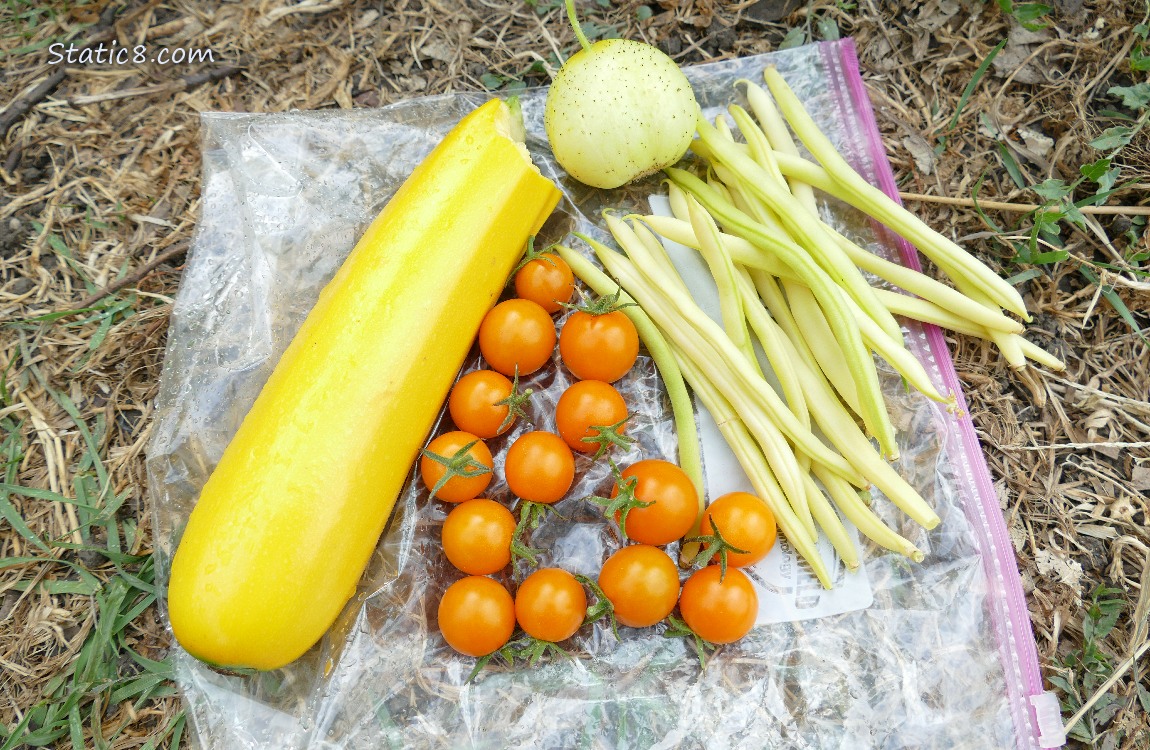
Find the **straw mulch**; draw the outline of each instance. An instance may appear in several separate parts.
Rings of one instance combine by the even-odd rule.
[[[0,143],[0,466],[0,509],[9,508],[0,536],[0,722],[10,729],[61,688],[56,680],[94,639],[112,580],[149,575],[150,515],[143,466],[172,300],[199,209],[199,111],[375,107],[416,95],[482,89],[510,78],[540,85],[575,40],[553,2],[276,0],[228,3],[170,0],[37,5],[20,0],[1,6]],[[992,348],[961,336],[952,337],[957,367],[1002,500],[1024,580],[1045,677],[1072,707],[1099,696],[1087,717],[1100,747],[1150,748],[1147,667],[1127,661],[1146,650],[1150,560],[1146,499],[1150,485],[1150,350],[1118,312],[1123,305],[1140,328],[1150,326],[1150,288],[1145,260],[1126,260],[1146,247],[1144,215],[1089,215],[1083,227],[1061,224],[1066,257],[1020,284],[1035,317],[1034,338],[1068,362],[1067,373],[1010,373]],[[1131,67],[1146,9],[1137,2],[1054,0],[1047,29],[1025,30],[992,3],[964,0],[828,2],[657,2],[581,3],[588,19],[658,45],[683,64],[775,50],[793,28],[816,39],[837,33],[856,37],[866,80],[903,191],[1027,204],[1042,199],[1017,185],[1005,167],[1016,164],[1024,185],[1079,177],[1079,167],[1103,156],[1086,144],[1125,117],[1138,117],[1107,90],[1146,79]],[[1037,267],[1010,261],[1009,238],[1024,236],[1031,224],[1022,212],[915,201],[909,205],[933,226],[958,239],[1009,276]],[[179,699],[161,690],[138,704],[98,691],[78,703],[77,726],[87,744],[96,724],[112,748],[140,747],[180,711]],[[214,62],[191,64],[52,64],[47,44],[68,41],[211,50]],[[139,593],[142,611],[113,634],[104,673],[110,680],[141,672],[140,663],[116,655],[123,646],[160,661],[170,642],[154,608]],[[1122,170],[1111,205],[1143,205],[1150,182],[1150,139],[1141,133],[1114,161]],[[1115,628],[1099,638],[1090,609],[1101,587],[1114,589]],[[1009,40],[952,123],[965,87],[999,41]],[[1102,660],[1101,679],[1084,679],[1083,653]],[[1118,667],[1116,683],[1096,689]]]

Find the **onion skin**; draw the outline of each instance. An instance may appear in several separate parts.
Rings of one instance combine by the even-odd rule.
[[[632,40],[612,39],[596,42],[573,55],[555,76],[546,100],[545,127],[555,159],[573,178],[593,187],[612,189],[674,164],[682,158],[693,139],[699,108],[687,78],[671,59],[653,46]]]

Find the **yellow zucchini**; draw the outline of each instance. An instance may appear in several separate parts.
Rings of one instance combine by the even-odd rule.
[[[491,100],[465,117],[415,170],[367,230],[316,303],[282,357],[204,487],[184,531],[173,560],[168,595],[170,617],[177,641],[197,658],[221,666],[273,669],[295,660],[320,639],[351,596],[393,508],[396,499],[488,309],[495,303],[529,236],[537,232],[559,200],[559,190],[530,163],[517,117],[499,100]]]

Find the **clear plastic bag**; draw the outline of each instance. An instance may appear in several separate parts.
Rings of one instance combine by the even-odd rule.
[[[433,623],[441,591],[457,576],[437,546],[445,509],[414,481],[409,482],[354,597],[328,635],[303,658],[283,669],[248,675],[222,675],[175,647],[176,673],[199,745],[208,748],[800,748],[1027,748],[1044,746],[1027,698],[1043,691],[1012,548],[970,423],[903,389],[890,372],[884,383],[903,451],[899,468],[943,518],[939,528],[924,533],[877,495],[875,510],[928,554],[920,565],[867,543],[862,556],[874,601],[863,609],[806,620],[765,625],[713,655],[702,671],[688,642],[662,636],[662,629],[624,630],[618,642],[604,624],[586,627],[568,644],[572,659],[550,658],[530,668],[493,663],[472,683],[465,682],[475,662],[447,648]],[[409,101],[379,110],[204,115],[203,212],[173,315],[148,466],[156,517],[156,549],[161,581],[200,488],[323,285],[400,182],[458,119],[486,98],[481,95],[452,95]],[[890,192],[893,185],[849,40],[690,68],[688,74],[704,107],[720,107],[739,97],[732,83],[776,64],[829,135],[864,175]],[[541,562],[592,576],[622,540],[597,507],[577,498],[611,489],[606,464],[579,457],[577,484],[530,540],[546,551]],[[603,204],[646,211],[646,196],[659,190],[658,177],[627,191],[600,192],[572,182],[551,160],[542,137],[543,90],[521,95],[532,154],[544,173],[561,183],[566,197],[540,239],[553,242],[575,229],[608,239],[597,219]],[[650,361],[643,357],[620,387],[635,416],[629,432],[639,440],[621,462],[652,456],[675,458],[675,438],[665,397]],[[911,325],[907,341],[943,389],[961,391],[939,331]],[[915,265],[914,252],[841,206],[827,205],[824,213],[873,250]],[[525,382],[540,394],[531,405],[537,428],[552,428],[554,403],[571,377],[556,363]],[[512,502],[499,470],[488,497]],[[490,442],[498,455],[523,428],[508,435]]]

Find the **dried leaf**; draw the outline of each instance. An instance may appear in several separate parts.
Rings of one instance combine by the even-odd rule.
[[[1068,559],[1060,554],[1043,549],[1036,552],[1035,561],[1039,574],[1043,576],[1056,578],[1059,582],[1076,589],[1079,588],[1083,574],[1083,570],[1081,564],[1074,560]]]
[[[917,135],[903,137],[902,142],[914,160],[917,170],[925,175],[933,174],[938,159],[930,145],[923,137]]]

